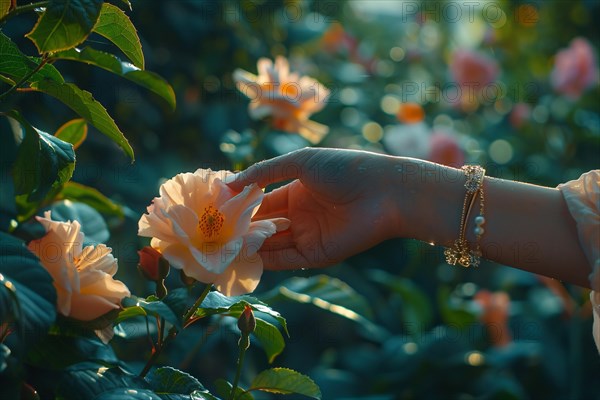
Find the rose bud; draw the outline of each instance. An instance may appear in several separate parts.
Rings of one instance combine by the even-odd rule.
[[[238,320],[237,325],[240,330],[243,334],[247,335],[255,331],[256,325],[256,320],[253,313],[251,306],[246,305],[243,311]]]
[[[164,279],[169,274],[169,263],[162,255],[159,251],[149,246],[146,246],[138,252],[140,260],[139,261],[138,268],[146,279],[157,282]]]

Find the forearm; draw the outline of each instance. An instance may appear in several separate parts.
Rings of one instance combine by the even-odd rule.
[[[485,232],[481,239],[481,249],[485,258],[510,266],[588,287],[590,267],[579,244],[575,223],[568,210],[562,195],[557,189],[486,177],[483,185],[485,196]],[[405,159],[403,172],[394,178],[402,180],[397,186],[402,192],[400,196],[401,217],[399,235],[449,247],[458,237],[463,200],[465,195],[464,174],[459,170],[420,160]],[[467,241],[475,243],[473,220],[478,210],[476,204],[467,224]]]

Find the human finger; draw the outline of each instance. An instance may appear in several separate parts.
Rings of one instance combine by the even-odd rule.
[[[240,191],[246,186],[255,183],[264,188],[268,185],[282,181],[296,179],[301,177],[302,173],[309,149],[301,149],[287,154],[270,159],[261,161],[236,174],[229,176],[224,180],[227,185],[235,191]]]

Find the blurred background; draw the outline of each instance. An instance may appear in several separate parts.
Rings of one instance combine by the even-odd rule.
[[[317,146],[359,149],[424,158],[456,167],[471,161],[485,166],[491,176],[553,186],[600,166],[600,98],[597,57],[599,38],[600,3],[596,0],[562,1],[486,1],[316,0],[292,1],[132,0],[133,10],[128,13],[142,40],[148,70],[159,73],[175,87],[178,108],[173,112],[157,97],[104,71],[64,61],[60,68],[67,79],[90,91],[110,112],[137,152],[134,165],[101,135],[92,133],[78,151],[75,181],[95,187],[128,209],[124,220],[109,220],[113,235],[109,243],[120,260],[119,276],[139,296],[152,291],[136,273],[137,249],[147,243],[136,236],[137,221],[166,178],[198,168],[241,169],[256,161],[312,145],[301,136],[275,129],[268,121],[252,120],[248,113],[249,99],[237,90],[231,73],[238,68],[257,74],[257,59],[286,56],[293,71],[312,77],[330,90],[323,109],[310,118],[329,127],[329,132]],[[444,263],[442,249],[407,239],[388,242],[324,271],[266,272],[256,294],[287,318],[291,336],[284,351],[273,363],[309,374],[320,386],[326,399],[600,399],[600,359],[592,339],[592,313],[587,290],[484,261],[478,269],[453,268]],[[214,379],[232,375],[237,352],[233,321],[225,319],[186,330],[169,348],[162,361],[189,371],[209,387]],[[31,123],[51,133],[73,116],[68,109],[48,97],[31,94],[21,106]],[[286,302],[277,292],[280,284],[303,284],[322,297],[356,312],[360,319],[308,304]],[[137,366],[141,352],[148,351],[147,341],[122,342],[114,341],[121,357]],[[246,373],[250,376],[268,364],[258,345],[251,348]],[[24,16],[7,28],[26,34],[34,23],[34,16]],[[515,246],[524,257],[535,256],[528,246]],[[109,43],[97,36],[93,47],[100,50]],[[173,287],[179,284],[176,274],[171,274]]]

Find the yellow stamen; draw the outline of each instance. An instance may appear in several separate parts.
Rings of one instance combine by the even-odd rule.
[[[206,238],[211,238],[218,235],[223,225],[224,219],[223,215],[215,208],[211,204],[211,206],[205,208],[203,213],[198,224],[200,229]]]

